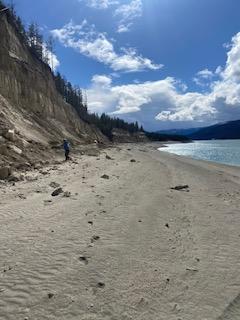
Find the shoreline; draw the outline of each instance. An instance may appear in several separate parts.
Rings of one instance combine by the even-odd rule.
[[[0,318],[10,320],[18,318],[63,320],[92,319],[104,320],[109,319],[143,320],[170,319],[198,320],[227,319],[238,320],[240,312],[238,297],[240,290],[239,215],[240,199],[239,195],[240,177],[239,168],[180,156],[157,150],[159,143],[135,144],[130,143],[105,149],[95,156],[75,155],[72,162],[64,162],[44,168],[44,174],[37,171],[25,173],[33,178],[13,185],[8,184],[0,187]],[[58,183],[64,192],[58,196],[51,197],[53,182]],[[182,185],[188,187],[179,191],[173,188]]]
[[[177,156],[186,158],[198,161],[202,161],[206,162],[210,164],[212,163],[221,165],[233,167],[238,168],[240,167],[240,164],[235,164],[220,162],[219,160],[219,162],[212,160],[205,159],[201,158],[196,158],[190,155],[186,155],[178,154],[174,152],[170,152],[166,150],[169,147],[166,145],[162,145],[164,146],[161,146],[157,149],[161,152],[166,152],[170,154],[176,155]],[[180,144],[176,142],[177,143],[168,143],[171,144]],[[193,143],[198,141],[194,141],[190,143]],[[207,140],[201,140],[204,141],[209,141]],[[161,150],[162,148],[163,150],[163,151]],[[220,141],[222,141],[221,139]]]

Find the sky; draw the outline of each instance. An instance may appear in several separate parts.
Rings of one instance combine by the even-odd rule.
[[[181,128],[201,127],[221,122],[240,119],[240,0],[43,0],[39,1],[27,0],[14,0],[17,12],[22,18],[26,26],[33,22],[38,23],[45,37],[52,35],[55,40],[55,70],[66,76],[69,81],[85,90],[88,98],[88,107],[91,112],[104,113],[122,118],[128,121],[137,121],[150,131]]]

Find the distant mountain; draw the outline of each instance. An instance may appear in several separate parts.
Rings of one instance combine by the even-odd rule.
[[[164,130],[160,130],[156,132],[160,134],[173,135],[188,136],[196,132],[202,128],[190,128],[188,129],[178,129]]]
[[[200,140],[221,139],[240,139],[240,120],[235,120],[237,121],[232,121],[207,127],[200,129],[193,133],[188,135],[189,138],[193,140]]]
[[[145,130],[145,134],[149,140],[154,141],[162,141],[166,142],[171,141],[186,142],[191,142],[191,139],[189,137],[181,135],[171,134],[164,134],[156,132],[146,132]]]

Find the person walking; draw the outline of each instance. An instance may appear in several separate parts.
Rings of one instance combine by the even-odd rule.
[[[66,161],[70,159],[69,156],[70,150],[70,146],[69,142],[65,139],[64,140],[63,147],[65,151],[65,159]]]

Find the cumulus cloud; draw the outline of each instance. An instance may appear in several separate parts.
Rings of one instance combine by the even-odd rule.
[[[218,67],[216,71],[212,72],[206,69],[199,72],[198,74],[203,79],[210,82],[210,86],[206,92],[189,92],[184,84],[171,77],[166,78],[162,80],[116,86],[112,85],[111,79],[103,81],[95,81],[88,90],[89,104],[90,110],[97,112],[107,112],[113,115],[117,115],[127,120],[137,120],[144,125],[148,130],[162,128],[206,125],[229,120],[240,119],[240,32],[233,37],[231,45],[228,50],[226,63],[224,67]]]
[[[118,32],[121,33],[129,31],[132,25],[134,20],[142,16],[142,0],[132,0],[130,3],[119,6],[115,11],[114,16],[120,19],[118,25]]]
[[[101,33],[97,31],[94,25],[89,25],[85,19],[81,25],[76,25],[72,22],[71,22],[59,29],[52,30],[52,35],[61,42],[64,46],[72,48],[78,51],[85,56],[92,58],[108,66],[115,71],[132,72],[143,71],[147,69],[152,70],[160,69],[163,65],[155,65],[150,59],[140,56],[134,48],[121,48],[120,52],[116,52],[112,42],[107,37],[105,33]]]

